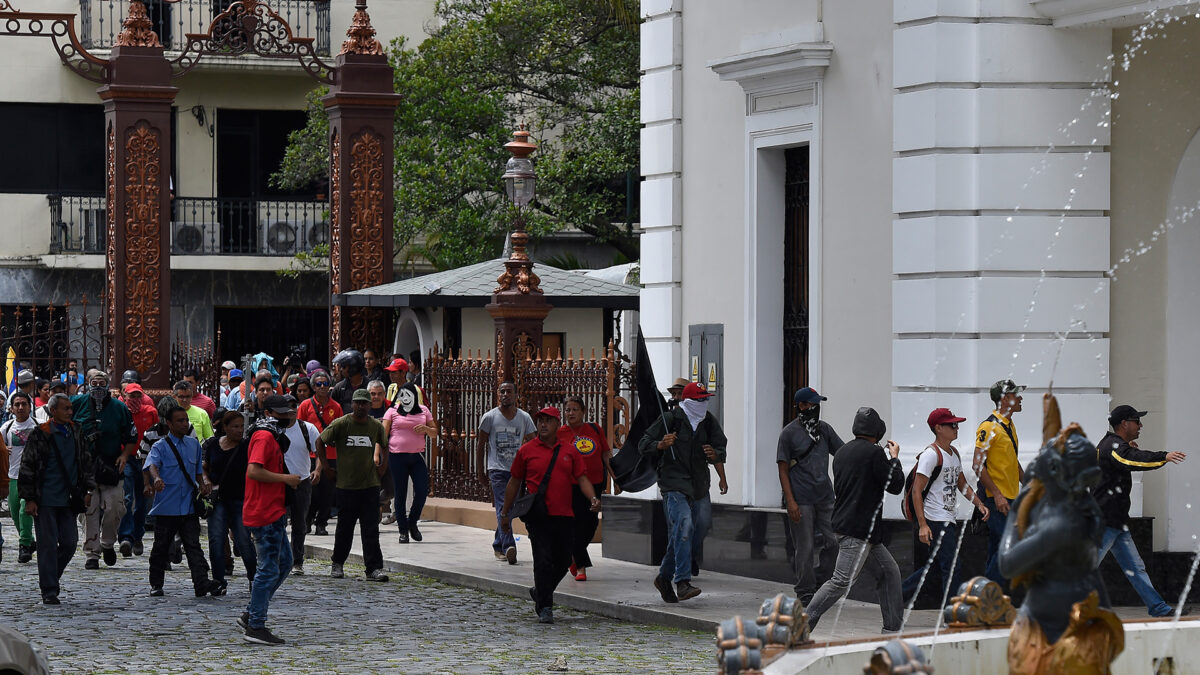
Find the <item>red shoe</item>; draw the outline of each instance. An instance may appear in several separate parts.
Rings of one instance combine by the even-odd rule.
[[[578,571],[578,570],[577,566],[573,563],[569,566],[569,574],[572,576],[576,576]]]
[[[585,568],[579,568],[578,571],[574,578],[578,581],[586,581],[587,579]]]

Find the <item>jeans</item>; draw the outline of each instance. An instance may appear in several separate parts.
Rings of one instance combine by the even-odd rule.
[[[363,558],[368,573],[383,568],[383,558],[379,541],[379,487],[372,487],[363,489],[352,490],[338,488],[335,493],[339,511],[335,533],[335,541],[332,562],[342,565],[347,559],[350,552],[356,522],[360,524]]]
[[[696,532],[696,508],[701,500],[693,501],[677,490],[663,493],[663,506],[666,520],[668,540],[665,554],[661,563],[659,575],[665,579],[672,580],[677,583],[691,580],[692,545]]]
[[[41,593],[43,598],[59,596],[59,579],[75,553],[79,538],[76,517],[68,507],[56,507],[40,505],[34,521],[37,543],[37,563]]]
[[[195,513],[181,516],[158,515],[155,517],[154,540],[150,556],[149,582],[152,587],[162,587],[172,545],[176,535],[180,536],[191,574],[193,585],[196,591],[207,587],[209,569],[199,542],[200,529],[199,518]]]
[[[816,532],[822,535],[822,547],[818,555],[820,576],[823,580],[831,576],[836,562],[838,547],[831,523],[832,519],[833,503],[816,505],[800,504],[801,518],[799,522],[787,521],[794,545],[793,570],[795,581],[794,591],[797,597],[809,602],[817,589],[818,568],[814,568],[813,559]]]
[[[291,532],[291,549],[293,565],[302,565],[305,558],[305,552],[304,548],[307,529],[307,516],[312,498],[313,488],[311,478],[303,478],[294,492],[292,504],[288,508],[288,516],[290,520]]]
[[[958,527],[956,522],[926,521],[932,535],[929,546],[918,542],[914,552],[914,560],[926,561],[904,580],[902,586],[902,597],[907,603],[917,592],[917,587],[926,568],[930,567],[926,582],[941,579],[943,591],[953,591],[958,588],[962,571],[956,563],[954,556],[958,538]],[[934,546],[938,546],[936,557],[930,555]],[[952,576],[950,569],[954,567]],[[939,546],[939,536],[942,540]]]
[[[1127,578],[1146,606],[1150,615],[1156,617],[1167,616],[1173,612],[1172,607],[1166,603],[1154,587],[1147,574],[1145,566],[1130,533],[1127,529],[1117,529],[1106,526],[1102,539],[1098,559],[1102,561],[1111,547],[1113,555]]]
[[[150,506],[149,501],[143,494],[144,486],[144,478],[142,470],[142,461],[135,458],[129,458],[124,470],[125,514],[121,520],[118,531],[120,541],[142,542],[145,533],[147,512]]]
[[[125,497],[123,484],[112,486],[99,484],[92,492],[92,498],[85,516],[85,542],[83,547],[88,559],[99,560],[102,549],[113,549],[116,543],[119,526],[125,513]]]
[[[704,540],[711,529],[712,523],[712,507],[710,498],[707,494],[701,498],[693,500],[692,505],[693,535],[691,545],[693,566],[698,569],[703,560],[703,548]]]
[[[810,626],[815,628],[821,616],[845,595],[860,573],[864,571],[875,579],[875,585],[883,619],[883,632],[898,632],[902,623],[903,603],[901,593],[901,582],[899,568],[888,550],[881,544],[870,544],[864,540],[844,535],[838,535],[838,555],[831,579],[823,584],[813,598],[808,608]]]
[[[257,569],[257,561],[255,551],[249,533],[242,520],[242,512],[243,502],[234,500],[221,500],[216,503],[212,516],[208,520],[209,554],[213,579],[224,583],[226,567],[224,555],[227,534],[232,531],[236,548],[240,553],[249,578],[253,578]]]
[[[488,475],[493,495],[493,505],[495,509],[497,525],[492,546],[495,551],[503,553],[510,547],[515,546],[515,539],[513,534],[504,532],[500,527],[501,511],[505,497],[506,488],[511,476],[510,471],[489,470]]]
[[[546,518],[526,523],[533,551],[535,605],[538,611],[545,607],[552,607],[554,590],[567,572],[571,559],[572,542],[575,526],[571,517],[555,516],[547,516]]]
[[[17,480],[13,479],[10,483],[8,502],[11,515],[19,536],[19,545],[24,546],[30,546],[34,543],[33,526],[33,517],[25,511],[25,501],[19,497]],[[0,536],[0,543],[4,542]]]
[[[572,551],[571,557],[574,564],[580,568],[592,567],[592,563],[588,550],[588,545],[592,542],[599,524],[599,512],[591,511],[590,500],[585,497],[579,487],[575,484],[572,491],[572,504],[574,516],[574,529]],[[603,493],[604,483],[593,484],[594,495],[598,496]]]
[[[247,610],[249,616],[248,625],[253,628],[264,628],[270,600],[289,574],[293,563],[292,551],[286,535],[287,514],[278,520],[265,526],[247,528],[253,539],[257,560],[257,567],[254,575],[249,604]]]
[[[420,516],[430,489],[430,475],[422,453],[388,453],[388,463],[394,488],[394,512],[399,530],[407,533],[410,524],[415,524],[420,520]],[[405,511],[410,476],[413,484],[413,500],[410,510]]]
[[[988,529],[988,554],[985,575],[988,579],[996,582],[1001,586],[1005,593],[1009,593],[1009,586],[1008,581],[1001,573],[999,569],[998,556],[999,545],[1003,534],[1008,514],[1000,513],[992,497],[987,496],[983,486],[979,484],[977,493],[991,514],[986,522]]]

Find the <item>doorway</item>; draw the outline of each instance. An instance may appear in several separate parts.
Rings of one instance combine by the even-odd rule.
[[[809,229],[810,197],[809,174],[809,147],[805,145],[786,149],[784,153],[785,164],[784,191],[784,272],[783,341],[784,379],[783,399],[784,424],[788,423],[794,415],[793,395],[799,388],[808,386],[809,276]]]

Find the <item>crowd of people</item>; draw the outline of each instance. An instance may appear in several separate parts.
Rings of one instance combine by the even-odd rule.
[[[266,624],[271,597],[289,575],[304,575],[305,535],[328,535],[328,522],[336,517],[331,576],[342,579],[357,528],[368,580],[386,582],[379,526],[396,524],[399,544],[423,541],[419,523],[431,483],[425,445],[438,431],[419,382],[419,367],[395,355],[383,368],[373,353],[343,350],[326,369],[315,360],[280,374],[265,353],[252,358],[249,377],[231,361],[223,364],[218,400],[199,392],[196,372],[188,372],[157,403],[145,392],[136,371],[125,371],[116,387],[100,369],[43,380],[22,369],[4,405],[0,436],[0,465],[22,565],[37,558],[41,599],[45,605],[59,605],[59,578],[76,553],[82,516],[86,570],[144,553],[143,534],[155,532],[149,559],[149,595],[165,596],[166,572],[186,559],[195,596],[225,596],[237,556],[246,570],[250,601],[238,621],[248,642],[282,644]],[[776,462],[793,545],[794,589],[815,627],[864,571],[876,581],[885,632],[899,631],[904,607],[925,577],[949,593],[965,575],[954,554],[965,523],[957,517],[959,493],[975,507],[975,518],[988,533],[986,576],[1010,590],[997,556],[1010,512],[1024,478],[1013,415],[1022,411],[1022,387],[1003,379],[989,390],[995,409],[976,429],[972,467],[979,482],[970,486],[956,442],[964,419],[941,407],[928,414],[932,442],[919,453],[907,483],[894,441],[885,441],[887,425],[873,408],[859,408],[847,443],[821,414],[822,396],[810,387],[794,392],[795,417],[779,434]],[[530,414],[518,407],[515,384],[503,381],[496,390],[497,405],[479,418],[475,467],[492,488],[496,527],[491,547],[497,560],[518,563],[512,518],[521,518],[532,544],[534,585],[529,589],[540,622],[553,623],[554,591],[566,576],[585,582],[593,564],[587,550],[597,531],[601,496],[612,474],[613,453],[603,429],[589,420],[586,401],[574,396]],[[716,472],[720,494],[726,493],[727,437],[707,405],[712,395],[701,384],[679,379],[668,390],[670,401],[637,442],[637,453],[652,460],[662,498],[668,541],[654,584],[664,603],[686,602],[702,593],[694,584],[712,520],[711,473]],[[1130,474],[1186,460],[1184,453],[1143,451],[1136,446],[1145,413],[1123,404],[1110,412],[1111,431],[1097,444],[1102,480],[1093,492],[1105,519],[1101,559],[1110,549],[1154,617],[1174,611],[1155,591],[1128,530]],[[883,496],[903,493],[918,545],[918,569],[905,579],[884,542]],[[207,520],[209,551],[201,550],[201,518]]]

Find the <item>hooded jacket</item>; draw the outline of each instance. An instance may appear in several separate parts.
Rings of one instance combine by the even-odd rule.
[[[658,417],[641,439],[638,446],[640,454],[655,455],[658,466],[659,486],[662,492],[678,491],[693,500],[709,495],[710,477],[708,465],[726,462],[727,439],[717,421],[711,412],[706,413],[705,419],[693,430],[685,412],[677,407]],[[677,438],[673,447],[662,450],[657,450],[657,444],[669,431],[677,433]],[[713,446],[716,459],[710,460],[705,456],[703,448],[705,444]]]
[[[899,459],[890,458],[879,445],[863,438],[855,438],[836,452],[833,462],[835,498],[832,526],[835,533],[869,541],[873,544],[882,543],[884,534],[880,524],[883,510],[879,507],[886,493],[901,494],[905,479]],[[854,420],[853,431],[856,435],[881,438],[886,431],[886,426],[875,410],[861,407]]]
[[[22,453],[18,484],[19,495],[21,499],[40,504],[47,465],[58,460],[51,455],[58,451],[53,435],[52,422],[48,421],[37,426],[30,434]],[[71,423],[73,439],[77,455],[77,488],[85,495],[96,488],[93,458],[82,439],[82,430],[78,424]]]

